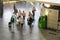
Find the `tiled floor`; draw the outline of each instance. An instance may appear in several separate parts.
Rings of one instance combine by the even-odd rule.
[[[32,10],[32,5],[30,3],[26,3],[26,5],[23,1],[23,3],[17,3],[16,5],[17,9],[24,10],[25,10],[26,14],[26,18],[25,23],[23,29],[20,29],[20,27],[16,27],[15,25],[14,29],[14,33],[12,33],[9,31],[8,24],[10,18],[13,12],[13,8],[11,7],[14,5],[10,4],[4,5],[4,13],[3,18],[0,18],[0,40],[60,40],[60,34],[56,32],[55,32],[49,30],[42,30],[38,28],[38,20],[40,13],[40,7],[39,3],[34,3],[35,6],[37,10],[36,13],[35,18],[35,22],[33,24],[33,28],[31,30],[27,24],[27,20],[28,12]],[[50,32],[54,33],[54,34],[50,34],[52,33]],[[55,36],[55,33],[57,33],[56,34]]]
[[[56,31],[48,30],[40,30],[40,34],[41,32],[43,36],[46,40],[60,40],[60,31]]]

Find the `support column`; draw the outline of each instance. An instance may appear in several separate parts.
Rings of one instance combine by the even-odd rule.
[[[0,18],[3,17],[3,2],[4,1],[0,0]]]

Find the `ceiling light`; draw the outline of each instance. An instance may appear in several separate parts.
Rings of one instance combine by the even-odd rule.
[[[50,4],[44,4],[45,7],[50,7]]]

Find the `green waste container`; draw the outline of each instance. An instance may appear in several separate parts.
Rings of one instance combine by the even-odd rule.
[[[39,28],[44,29],[48,28],[47,27],[47,16],[45,15],[46,16],[41,16],[39,19],[39,23],[38,24]]]

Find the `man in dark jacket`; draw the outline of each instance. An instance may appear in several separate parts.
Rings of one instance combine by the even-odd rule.
[[[13,10],[14,8],[14,10],[15,15],[18,11],[14,3]]]

